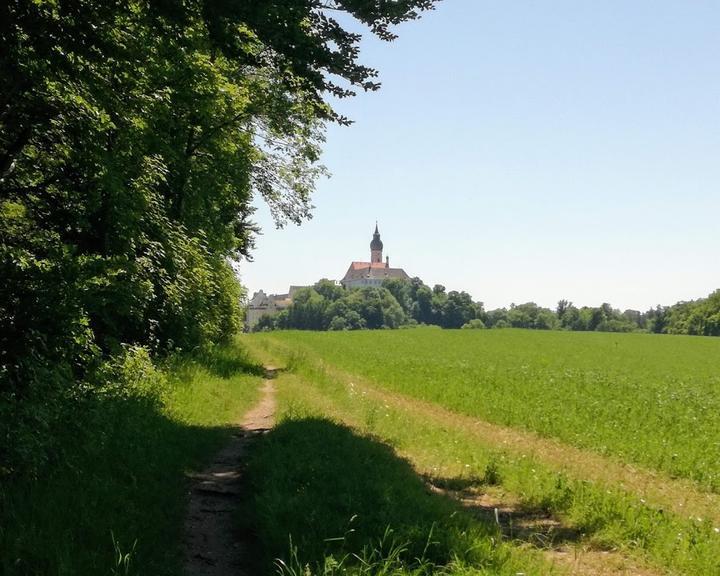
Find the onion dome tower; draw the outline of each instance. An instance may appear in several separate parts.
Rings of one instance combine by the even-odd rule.
[[[382,258],[383,244],[380,238],[380,235],[378,230],[377,221],[376,223],[375,231],[370,245],[371,253],[371,263],[382,263]]]

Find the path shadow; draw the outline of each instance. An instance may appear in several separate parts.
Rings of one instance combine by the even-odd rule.
[[[330,554],[336,559],[366,555],[373,548],[386,553],[395,546],[402,548],[401,562],[408,567],[424,563],[436,566],[444,566],[455,560],[492,571],[500,568],[507,559],[505,551],[499,549],[499,529],[493,522],[469,513],[446,495],[434,493],[406,460],[400,457],[387,445],[372,438],[359,435],[345,426],[320,417],[284,420],[251,446],[246,474],[248,500],[242,508],[247,512],[239,521],[243,538],[254,538],[257,555],[253,573],[271,573],[275,558],[291,564],[290,543],[297,548],[297,566],[320,566]]]

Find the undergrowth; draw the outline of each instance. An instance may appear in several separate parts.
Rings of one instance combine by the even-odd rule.
[[[229,425],[256,399],[260,370],[236,343],[188,356],[171,358],[161,367],[154,365],[144,348],[131,348],[107,363],[93,377],[92,392],[66,406],[65,426],[48,430],[58,456],[32,475],[5,477],[0,484],[0,573],[9,575],[58,575],[135,574],[174,575],[180,572],[180,543],[187,483],[184,472],[200,467],[229,435]]]

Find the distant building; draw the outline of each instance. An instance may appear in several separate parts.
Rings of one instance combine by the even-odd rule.
[[[289,292],[285,294],[268,295],[262,290],[255,292],[248,305],[245,326],[246,330],[251,330],[264,315],[274,315],[289,307],[292,302],[292,298],[295,292],[304,287],[300,286],[290,286]]]
[[[390,268],[389,257],[383,262],[383,245],[376,222],[376,226],[370,246],[371,254],[370,262],[366,262],[356,261],[352,262],[344,277],[340,282],[345,288],[352,288],[374,286],[381,286],[384,280],[394,278],[406,280],[410,278],[402,268]]]

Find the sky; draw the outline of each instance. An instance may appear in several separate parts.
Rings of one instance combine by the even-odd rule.
[[[720,287],[720,1],[575,0],[492,2],[481,0],[445,0],[420,20],[401,25],[392,44],[368,37],[361,44],[360,61],[379,70],[382,89],[339,102],[335,108],[355,121],[351,127],[329,126],[322,161],[332,176],[317,183],[312,220],[278,230],[260,201],[255,219],[262,228],[252,262],[241,262],[241,280],[250,292],[284,293],[291,285],[309,285],[321,278],[341,279],[352,260],[369,260],[369,246],[376,221],[390,262],[429,284],[468,292],[489,309],[532,301],[553,309],[560,298],[591,307],[607,301],[617,308],[645,310],[656,305],[699,298]]]

